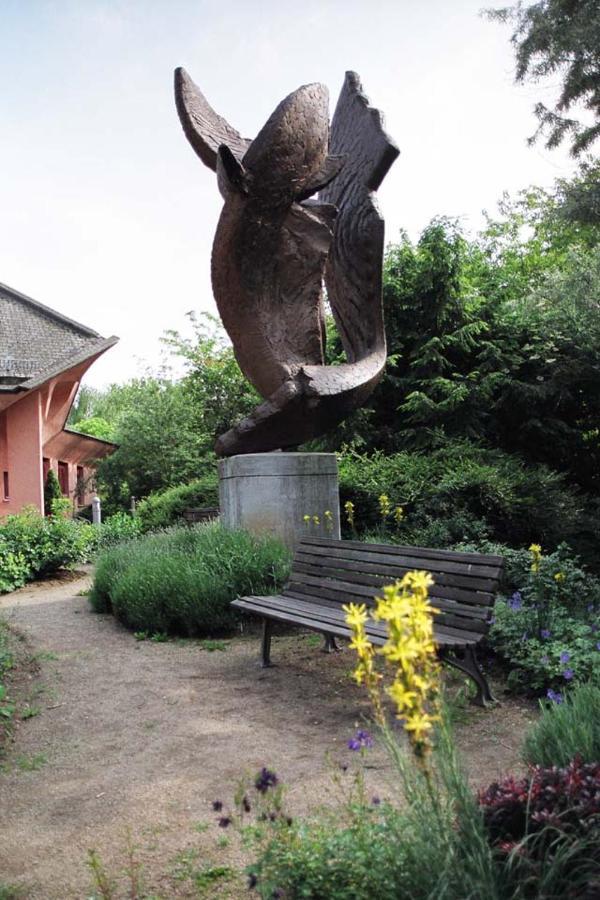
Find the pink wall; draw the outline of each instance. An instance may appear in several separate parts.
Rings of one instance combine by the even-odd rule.
[[[41,460],[42,452],[42,420],[41,399],[39,391],[34,391],[22,397],[18,403],[14,403],[0,414],[0,418],[3,422],[0,431],[0,457],[3,461],[3,471],[9,471],[9,499],[5,498],[2,482],[0,484],[0,514],[8,514],[18,512],[25,506],[34,505],[39,509],[43,509],[43,486]]]
[[[51,468],[58,474],[59,462],[68,463],[68,498],[77,505],[89,505],[94,492],[90,481],[81,502],[77,502],[77,467],[82,465],[86,481],[94,471],[93,461],[104,457],[116,448],[112,445],[63,430],[70,409],[82,376],[93,360],[88,360],[50,380],[40,387],[27,392],[0,397],[0,516],[19,512],[24,506],[33,505],[43,512],[43,489],[44,485],[43,458],[49,458]],[[7,499],[4,490],[4,472],[8,472],[9,490]]]

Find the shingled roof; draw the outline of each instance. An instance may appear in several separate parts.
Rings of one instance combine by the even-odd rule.
[[[0,283],[0,391],[19,391],[34,388],[53,376],[105,350],[117,342],[118,337],[103,338],[96,332],[74,321],[9,287]]]

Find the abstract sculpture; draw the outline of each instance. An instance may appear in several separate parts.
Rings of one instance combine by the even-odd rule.
[[[382,309],[382,268],[384,225],[373,195],[400,151],[385,133],[380,112],[369,106],[356,73],[348,73],[329,129],[327,88],[319,84],[304,85],[281,102],[253,142],[243,137],[215,112],[183,69],[175,70],[175,101],[185,134],[201,160],[217,173],[218,186],[225,202],[217,228],[212,252],[212,283],[216,302],[242,372],[265,399],[251,415],[217,439],[216,452],[223,456],[290,448],[325,433],[366,400],[383,374],[387,354]],[[348,363],[337,366],[325,366],[324,284]]]

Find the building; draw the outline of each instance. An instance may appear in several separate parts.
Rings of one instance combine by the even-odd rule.
[[[90,503],[96,462],[117,449],[115,444],[77,433],[65,424],[83,375],[97,358],[117,342],[118,337],[103,338],[92,330],[73,321],[7,286],[0,284],[0,516],[18,512],[25,506],[32,505],[44,512],[44,482],[50,467],[57,475],[64,496],[71,498],[76,506]]]

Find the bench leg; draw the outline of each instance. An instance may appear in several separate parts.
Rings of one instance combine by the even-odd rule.
[[[473,701],[477,705],[485,707],[499,702],[492,694],[487,679],[480,667],[473,647],[466,647],[462,652],[462,658],[457,656],[456,652],[450,652],[443,649],[440,653],[440,658],[448,664],[466,673],[474,682],[476,686],[476,695]]]
[[[324,645],[321,652],[328,653],[335,652],[341,649],[337,643],[334,635],[326,633],[324,633]]]
[[[274,665],[271,661],[270,656],[272,629],[273,623],[271,619],[263,618],[263,630],[261,648],[261,666],[264,668],[271,667]]]

